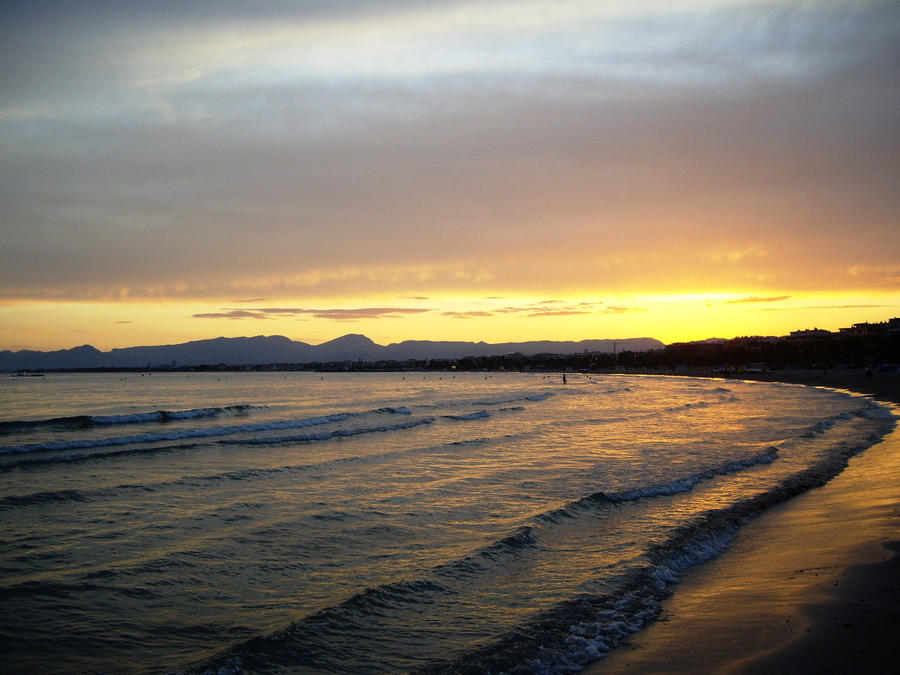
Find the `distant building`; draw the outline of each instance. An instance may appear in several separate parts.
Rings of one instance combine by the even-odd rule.
[[[773,336],[740,336],[729,341],[734,344],[753,346],[761,343],[766,344],[777,343],[780,338]]]
[[[789,336],[790,339],[801,340],[818,340],[829,339],[838,335],[839,334],[823,329],[814,328],[810,329],[792,331]]]
[[[857,323],[852,325],[853,335],[868,337],[869,336],[885,334],[887,333],[887,322],[879,323],[872,323],[864,322],[862,323]]]
[[[874,323],[865,322],[853,324],[851,327],[841,329],[841,334],[863,337],[878,336],[883,336],[892,333],[900,332],[900,318],[895,317],[887,321]]]

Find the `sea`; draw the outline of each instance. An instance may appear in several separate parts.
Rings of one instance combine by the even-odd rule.
[[[0,376],[0,671],[39,673],[572,673],[597,660],[659,615],[661,600],[676,587],[680,572],[721,553],[739,528],[761,512],[827,481],[895,427],[891,411],[860,395],[820,388],[724,379],[623,375],[527,373],[416,372],[368,373],[255,372],[153,373]]]

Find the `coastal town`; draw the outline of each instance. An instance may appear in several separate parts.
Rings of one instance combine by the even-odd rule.
[[[861,322],[834,332],[816,328],[791,331],[787,336],[744,336],[727,339],[712,338],[700,341],[669,344],[660,349],[636,351],[614,347],[611,352],[585,352],[577,354],[540,353],[536,354],[513,353],[488,356],[471,356],[462,358],[395,361],[366,361],[305,364],[301,369],[368,371],[397,370],[435,370],[538,371],[659,373],[728,375],[735,374],[753,375],[772,371],[817,370],[854,370],[863,373],[897,373],[900,362],[900,317],[875,323]]]

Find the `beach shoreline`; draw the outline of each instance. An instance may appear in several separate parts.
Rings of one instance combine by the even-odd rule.
[[[825,486],[816,488],[760,515],[740,530],[728,550],[715,559],[686,571],[664,603],[660,618],[630,638],[628,642],[582,671],[590,675],[610,673],[886,673],[900,656],[895,634],[900,619],[900,491],[896,487],[900,471],[900,431],[895,430],[874,446],[851,459],[848,467]],[[900,379],[897,375],[817,370],[739,374],[730,378],[826,387],[862,393],[886,404],[900,404]]]

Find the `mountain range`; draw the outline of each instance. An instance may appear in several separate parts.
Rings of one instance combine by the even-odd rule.
[[[543,341],[498,343],[451,341],[407,341],[381,346],[363,335],[349,334],[315,346],[280,336],[265,336],[209,339],[170,345],[129,347],[103,352],[89,345],[49,352],[27,350],[17,351],[0,351],[0,371],[43,370],[93,368],[132,368],[211,365],[224,364],[229,366],[266,364],[353,361],[452,359],[474,356],[492,356],[518,352],[526,355],[543,353],[568,354],[587,352],[611,353],[615,350],[640,352],[664,348],[664,343],[651,338],[609,339],[574,341]]]

